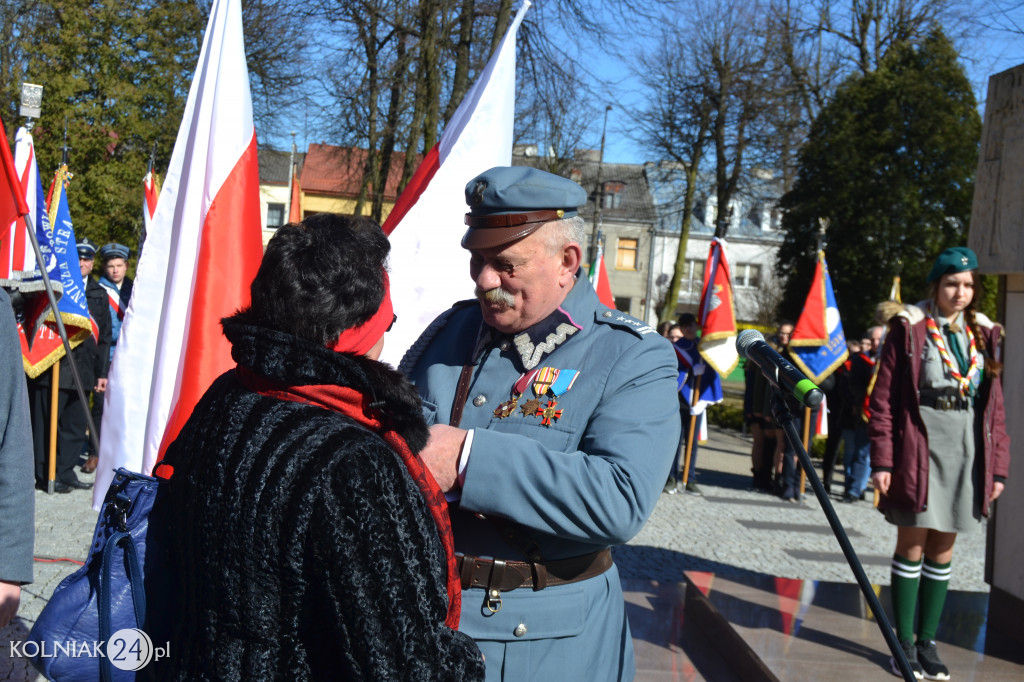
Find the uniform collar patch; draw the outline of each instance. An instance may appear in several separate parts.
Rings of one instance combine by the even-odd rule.
[[[515,335],[512,340],[523,366],[526,371],[534,369],[559,346],[565,342],[582,329],[564,309],[560,306],[549,316],[526,330]]]

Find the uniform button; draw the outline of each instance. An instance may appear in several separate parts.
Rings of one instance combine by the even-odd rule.
[[[524,636],[527,632],[527,626],[521,622],[519,625],[517,625],[513,632],[514,636],[520,637]]]
[[[485,395],[481,394],[474,397],[473,401],[473,405],[477,407],[481,407],[486,403],[487,399]]]
[[[603,313],[603,315],[604,317],[609,318],[613,316],[613,313],[609,311],[607,311]]]

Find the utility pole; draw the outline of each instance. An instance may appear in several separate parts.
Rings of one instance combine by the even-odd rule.
[[[591,243],[589,251],[589,259],[590,263],[596,262],[598,245],[602,239],[601,226],[601,215],[604,193],[603,176],[603,161],[605,146],[608,112],[612,109],[612,105],[606,105],[604,116],[597,176],[597,187],[595,203],[594,220]]]

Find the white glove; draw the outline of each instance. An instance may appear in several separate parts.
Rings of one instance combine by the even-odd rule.
[[[697,363],[693,368],[693,372],[695,376],[701,376],[705,373],[706,365],[703,363]]]

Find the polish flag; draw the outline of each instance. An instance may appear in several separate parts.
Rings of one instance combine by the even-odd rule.
[[[29,212],[25,199],[25,194],[20,182],[13,158],[7,145],[4,141],[0,146],[0,225],[8,226],[6,232],[0,235],[0,280],[10,279],[13,275],[15,257],[14,243],[20,218]],[[23,266],[24,248],[22,248],[19,266]],[[0,131],[5,131],[2,119],[0,119]],[[28,238],[22,237],[22,243]]]
[[[293,165],[292,172],[292,184],[290,198],[289,216],[288,219],[289,223],[296,223],[301,222],[302,218],[301,199],[301,190],[299,180],[297,173],[297,165]]]
[[[156,211],[157,201],[160,191],[159,182],[157,174],[150,168],[144,178],[144,205],[143,209],[145,234],[149,233],[153,227],[153,219]]]
[[[219,320],[249,302],[249,288],[262,256],[257,149],[243,39],[240,0],[215,0],[180,128],[144,252],[139,262],[134,288],[122,328],[106,394],[101,447],[93,504],[98,510],[116,467],[149,473],[190,414],[197,401],[217,376],[233,366],[228,342],[222,337]]]
[[[615,304],[605,264],[603,250],[603,246],[599,245],[596,259],[594,264],[591,269],[590,280],[601,303],[610,308],[615,309]]]
[[[515,100],[515,44],[518,27],[531,3],[525,0],[508,30],[502,42],[447,125],[438,144],[427,153],[382,226],[391,239],[391,295],[398,320],[387,338],[381,359],[395,365],[431,321],[457,301],[473,297],[474,284],[469,276],[469,254],[461,248],[460,241],[466,229],[464,218],[466,212],[465,187],[469,180],[491,167],[511,165]]]

